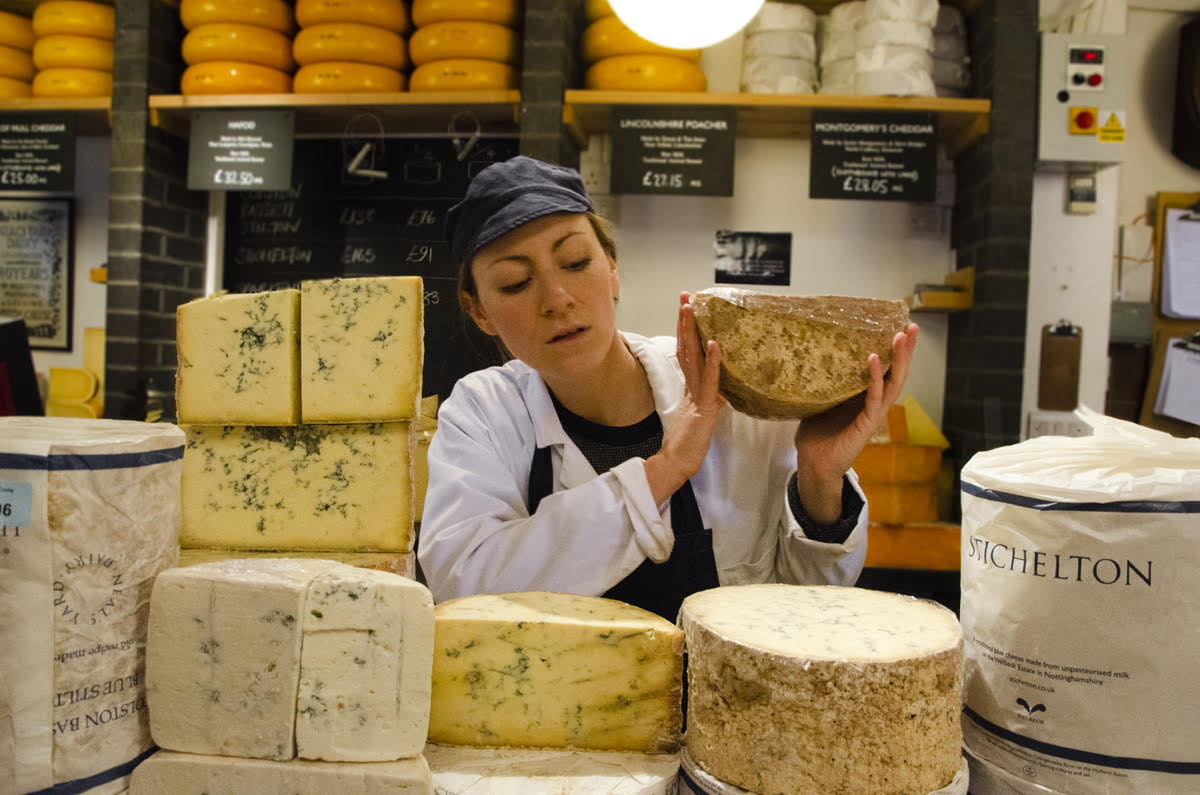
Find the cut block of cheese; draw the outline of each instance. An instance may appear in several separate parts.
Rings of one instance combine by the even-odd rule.
[[[310,559],[315,558],[335,561],[347,565],[388,572],[416,580],[416,566],[415,553],[405,553],[335,552],[331,551],[307,552],[294,550],[272,551],[256,551],[221,549],[204,549],[182,548],[179,552],[179,566],[186,566],[218,561],[236,559],[278,558],[284,557]]]
[[[519,59],[519,41],[516,31],[508,27],[492,23],[468,21],[447,21],[426,25],[414,31],[409,41],[410,54],[414,64],[418,66],[434,61],[461,58],[491,60],[514,65]]]
[[[38,4],[32,16],[32,28],[37,38],[60,34],[87,36],[112,40],[115,32],[115,12],[111,5],[83,0],[47,0]]]
[[[359,23],[381,27],[396,33],[406,33],[410,27],[404,0],[297,0],[295,11],[297,22],[303,28],[326,23]]]
[[[33,61],[39,70],[62,67],[91,69],[111,72],[113,68],[113,43],[108,40],[84,36],[60,34],[38,38],[32,53]]]
[[[605,58],[622,55],[655,54],[669,55],[695,62],[700,61],[701,49],[682,50],[664,47],[644,39],[629,28],[615,14],[601,18],[590,24],[584,31],[581,38],[582,56],[585,63],[590,64]]]
[[[283,34],[291,34],[294,28],[291,6],[283,0],[180,0],[179,7],[180,17],[184,27],[190,31],[204,25],[216,23],[238,23],[254,25],[274,30]]]
[[[181,543],[183,547],[257,550],[412,551],[413,436],[409,422],[338,425],[264,426],[188,426],[182,478],[183,520]]]
[[[381,421],[412,419],[418,417],[423,363],[424,302],[422,278],[413,276],[317,280],[301,282],[301,416],[305,423]]]
[[[520,9],[518,0],[413,0],[412,7],[412,21],[418,28],[438,22],[447,21],[472,21],[489,22],[515,28],[519,22]]]
[[[31,81],[36,73],[37,68],[34,61],[29,52],[21,49],[8,46],[0,45],[0,77],[4,77],[25,82]]]
[[[98,381],[95,374],[84,368],[50,367],[49,372],[49,378],[48,399],[67,402],[85,402],[95,395]]]
[[[299,422],[299,341],[300,291],[291,289],[247,294],[221,294],[191,301],[177,307],[177,348],[176,399],[179,422],[187,424],[291,425]]]
[[[423,584],[389,573],[341,565],[312,579],[302,620],[303,636],[296,710],[296,745],[299,758],[333,761],[386,761],[420,755],[425,742],[429,720],[432,653],[434,641],[434,610],[431,594]]]
[[[362,93],[399,92],[405,89],[405,75],[394,69],[369,64],[341,61],[311,64],[300,68],[296,73],[293,89],[295,93]]]
[[[27,17],[5,11],[0,11],[0,45],[17,48],[27,52],[32,50],[36,39],[33,29],[31,20]]]
[[[428,765],[423,757],[376,763],[331,763],[297,760],[283,762],[255,759],[158,751],[134,769],[130,782],[129,795],[213,795],[217,793],[311,795],[350,794],[375,795],[431,795],[432,787]]]
[[[33,97],[54,98],[87,98],[112,96],[112,72],[89,69],[75,68],[56,68],[38,71],[31,84]]]
[[[185,36],[181,50],[184,61],[190,65],[213,61],[238,61],[256,64],[284,72],[291,72],[296,66],[292,56],[292,41],[282,33],[262,26],[240,23],[211,23],[196,27]]]
[[[416,68],[410,78],[410,91],[419,92],[499,90],[511,90],[517,87],[517,73],[511,65],[495,61],[460,58],[428,62]]]
[[[679,754],[655,754],[547,749],[523,749],[473,748],[441,746],[426,744],[423,754],[429,764],[435,792],[441,795],[467,795],[485,791],[491,795],[587,795],[592,792],[607,795],[674,795],[678,788]]]
[[[292,78],[285,72],[255,63],[234,61],[210,61],[188,66],[181,79],[181,93],[185,95],[263,94],[290,93],[292,89]]]
[[[698,65],[685,59],[672,56],[648,54],[615,56],[603,59],[592,64],[585,73],[585,87],[593,90],[664,91],[701,92],[706,90],[707,82],[705,75]]]
[[[309,584],[318,575],[337,568],[340,564],[323,560],[271,559],[251,561],[235,560],[169,569],[158,576],[151,594],[146,652],[146,685],[151,734],[155,743],[164,749],[201,754],[220,754],[278,760],[293,759],[297,688],[300,676],[303,620]]]
[[[293,43],[293,54],[297,64],[305,65],[335,61],[362,63],[394,69],[404,69],[408,64],[407,50],[404,39],[398,34],[383,27],[355,23],[339,22],[306,26],[296,34]]]
[[[908,312],[903,302],[841,296],[783,296],[720,286],[696,293],[693,298],[697,330],[702,341],[716,340],[721,348],[720,390],[734,408],[753,416],[782,419],[802,418],[838,405],[865,390],[869,382],[868,355],[876,353],[885,371],[891,364],[893,337],[908,327]]]
[[[32,86],[30,82],[21,81],[6,77],[0,76],[0,99],[8,99],[23,98],[32,96]]]
[[[673,624],[652,613],[615,600],[568,594],[528,592],[467,597],[443,602],[436,607],[436,632],[429,741],[441,745],[487,747],[564,748],[672,753],[680,748],[683,635]]]
[[[688,648],[687,746],[689,754],[705,771],[722,781],[753,792],[932,792],[952,782],[961,765],[962,631],[953,613],[939,604],[906,596],[855,588],[764,584],[724,587],[695,593],[683,601],[679,619]]]

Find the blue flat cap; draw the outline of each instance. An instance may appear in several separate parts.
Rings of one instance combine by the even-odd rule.
[[[550,214],[559,212],[584,213],[594,209],[579,173],[574,169],[553,165],[525,156],[518,156],[509,160],[491,165],[478,173],[469,185],[464,199],[447,212],[446,229],[452,260],[456,265],[467,261],[486,245],[524,224]]]

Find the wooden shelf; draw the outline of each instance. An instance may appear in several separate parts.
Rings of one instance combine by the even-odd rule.
[[[111,128],[111,100],[108,96],[94,98],[17,98],[0,100],[0,113],[48,113],[74,113],[76,118],[77,133],[83,135],[109,135]]]
[[[565,95],[564,122],[582,146],[586,146],[589,134],[606,132],[611,128],[613,107],[621,105],[661,105],[733,107],[737,110],[738,135],[753,137],[808,137],[811,132],[811,119],[813,110],[923,111],[936,113],[939,118],[939,132],[952,158],[989,130],[990,100],[928,97],[892,97],[821,95],[688,92],[635,92],[568,90]]]
[[[473,121],[477,121],[482,132],[516,134],[519,117],[520,94],[516,90],[415,93],[221,95],[184,96],[180,95],[154,95],[148,98],[152,124],[182,137],[187,137],[192,111],[250,109],[292,110],[296,112],[295,129],[297,135],[338,136],[345,134],[348,125],[367,113],[378,119],[387,133],[445,134],[453,124],[456,132],[468,135],[474,131]]]

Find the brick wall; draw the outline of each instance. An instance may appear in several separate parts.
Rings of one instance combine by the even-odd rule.
[[[105,416],[121,419],[143,419],[146,415],[146,391],[152,387],[166,393],[166,417],[172,419],[175,358],[175,306],[203,294],[204,242],[208,193],[186,190],[187,143],[149,125],[148,95],[177,93],[183,68],[178,49],[183,34],[176,10],[162,2],[143,3],[117,3],[116,12],[111,169],[109,185],[109,213]]]
[[[579,150],[569,136],[563,134],[563,99],[565,90],[581,85],[578,46],[583,21],[582,2],[563,0],[525,0],[523,64],[520,85],[522,99],[520,125],[520,154],[571,167],[579,167]]]
[[[957,267],[975,267],[975,302],[972,310],[950,315],[943,425],[959,468],[976,452],[1016,442],[1020,433],[1020,410],[1023,382],[1034,160],[1035,152],[1038,43],[1038,3],[1034,0],[982,0],[968,19],[974,95],[992,100],[990,132],[960,156],[956,164],[956,202],[951,241],[957,253]]]

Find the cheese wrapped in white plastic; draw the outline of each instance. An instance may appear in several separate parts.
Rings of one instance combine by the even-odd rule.
[[[760,10],[745,28],[747,34],[771,30],[788,30],[815,33],[817,26],[817,16],[811,9],[798,3],[782,2],[775,0],[766,0]]]
[[[927,50],[917,47],[897,45],[878,45],[870,48],[860,48],[856,54],[856,64],[858,72],[883,71],[913,71],[931,74],[933,69],[933,58]]]
[[[843,2],[836,5],[831,8],[828,15],[828,31],[853,31],[862,23],[866,4],[863,0],[853,0],[849,2]]]
[[[774,56],[817,61],[817,49],[814,35],[810,32],[782,30],[776,30],[749,34],[745,37],[743,47],[743,58]]]
[[[934,51],[934,35],[931,26],[912,22],[889,20],[868,20],[856,32],[857,49],[871,48],[880,45],[899,45],[922,48],[928,51]]]
[[[852,91],[857,70],[857,61],[855,57],[851,57],[828,62],[821,67],[821,86],[823,90],[827,85],[846,86]]]
[[[757,93],[813,93],[818,82],[817,65],[811,60],[770,56],[746,58],[742,63],[741,82],[742,90]]]
[[[865,19],[888,19],[914,22],[927,25],[932,27],[938,20],[939,0],[865,0],[863,15]]]
[[[883,70],[885,71],[859,71],[855,80],[856,93],[864,95],[909,96],[935,96],[936,90],[931,75],[927,72],[913,70],[903,71]]]

